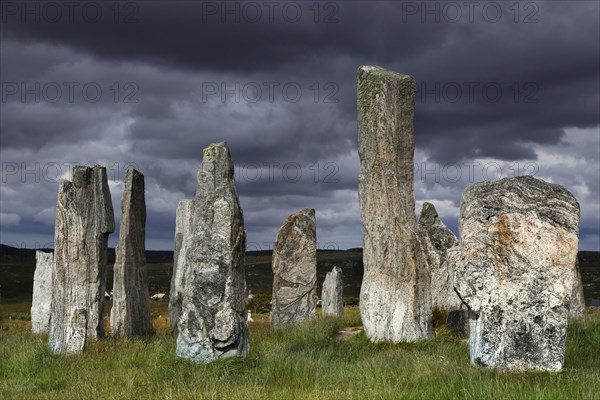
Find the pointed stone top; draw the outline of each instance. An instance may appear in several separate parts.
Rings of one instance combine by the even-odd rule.
[[[142,173],[136,169],[132,168],[128,168],[126,171],[125,181],[129,180],[140,179],[140,178],[143,179],[144,177],[143,173]]]
[[[198,172],[199,184],[201,180],[201,176],[212,176],[222,178],[232,179],[234,175],[234,167],[228,146],[226,142],[220,142],[211,144],[203,150],[203,159]]]
[[[382,76],[398,79],[408,79],[415,80],[412,76],[400,73],[385,69],[381,67],[372,65],[364,65],[359,67],[358,72],[359,76],[369,74],[377,75]]]
[[[428,202],[424,202],[422,208],[419,220],[419,225],[424,226],[431,226],[435,224],[436,220],[439,220],[439,217],[434,205]]]

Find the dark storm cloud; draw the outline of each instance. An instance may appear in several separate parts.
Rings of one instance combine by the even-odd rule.
[[[375,64],[413,75],[417,81],[415,127],[419,161],[442,165],[488,158],[510,163],[538,160],[541,149],[560,149],[569,155],[589,151],[576,136],[593,135],[599,124],[599,3],[595,1],[474,2],[472,11],[461,2],[414,1],[288,2],[205,2],[187,1],[79,2],[3,2],[0,10],[2,94],[0,118],[3,163],[60,163],[66,160],[124,166],[132,163],[146,174],[149,219],[148,236],[164,243],[171,242],[177,200],[194,196],[196,172],[203,150],[210,142],[228,141],[236,166],[236,178],[250,236],[257,242],[271,240],[284,218],[301,207],[316,207],[321,234],[360,246],[360,230],[356,197],[358,166],[356,151],[356,68],[362,64]],[[27,189],[27,212],[20,211],[23,183],[9,180],[3,184],[3,232],[24,233],[42,220],[51,225],[56,182],[43,186],[48,195],[37,199],[32,188]],[[597,203],[592,200],[598,192],[598,172],[586,171],[577,182],[569,178],[579,167],[561,163],[558,153],[543,159],[550,166],[544,174],[578,191],[588,222],[581,220],[591,243],[598,235]],[[437,201],[454,228],[461,190],[473,181],[434,180],[415,177],[417,198]],[[63,87],[75,81],[74,100],[64,91],[58,101],[51,101],[53,84]],[[40,83],[41,100],[21,91],[23,83],[28,91]],[[253,23],[252,4],[258,5],[263,16]],[[580,128],[566,140],[565,128]],[[596,150],[585,158],[595,166]],[[102,90],[102,95],[92,99],[95,86]],[[120,191],[112,192],[117,209]],[[294,98],[294,88],[301,88],[302,96]],[[81,91],[88,84],[93,94]],[[298,8],[303,14],[294,22]]]

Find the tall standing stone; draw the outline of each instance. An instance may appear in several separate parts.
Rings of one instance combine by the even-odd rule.
[[[306,321],[314,317],[316,312],[317,296],[316,221],[314,209],[303,209],[287,218],[279,229],[274,246],[272,260],[272,269],[274,274],[273,285],[271,320],[273,326],[289,323],[298,323]]]
[[[120,235],[114,267],[113,302],[110,319],[112,336],[118,336],[147,335],[153,332],[150,314],[148,279],[145,251],[145,235],[146,213],[144,175],[132,167],[126,170],[124,194],[121,203],[121,216]]]
[[[419,226],[428,259],[429,268],[431,276],[431,295],[432,307],[450,311],[459,309],[462,302],[454,290],[454,265],[448,261],[447,253],[454,247],[458,245],[458,241],[453,233],[441,220],[433,204],[425,202],[422,208],[419,220]]]
[[[169,301],[169,312],[172,334],[175,338],[177,335],[177,325],[181,311],[183,295],[184,283],[183,279],[187,275],[183,269],[177,266],[184,260],[179,258],[180,253],[184,238],[190,237],[192,229],[192,225],[194,205],[194,200],[188,199],[184,199],[179,201],[178,207],[176,213],[176,223],[173,272],[172,274]]]
[[[48,333],[49,329],[50,317],[52,298],[52,280],[53,258],[53,253],[48,253],[41,251],[36,251],[36,267],[34,275],[33,290],[31,313],[32,332],[40,334],[43,333]]]
[[[322,311],[323,315],[339,317],[343,316],[344,309],[343,296],[343,274],[341,268],[335,266],[331,271],[327,273],[323,284],[321,300],[322,306]]]
[[[234,183],[234,168],[227,145],[223,143],[211,144],[203,153],[203,160],[197,174],[198,182],[197,191],[193,206],[193,217],[189,236],[184,237],[177,258],[177,274],[183,273],[181,309],[177,325],[177,355],[195,362],[208,362],[215,359],[239,355],[246,356],[249,350],[248,335],[244,298],[246,289],[244,263],[246,240],[242,213]]]
[[[82,351],[87,340],[104,336],[103,314],[104,296],[106,287],[108,235],[114,231],[114,215],[105,167],[100,166],[90,167],[76,166],[72,170],[73,181],[62,180],[59,185],[56,215],[54,265],[52,276],[52,300],[49,339],[49,348],[56,353],[76,353]]]
[[[372,66],[363,66],[358,69],[358,146],[360,161],[359,188],[359,202],[362,222],[364,275],[360,295],[360,310],[366,335],[371,341],[412,341],[431,338],[433,334],[430,286],[430,279],[424,247],[419,236],[414,209],[415,205],[413,183],[414,133],[414,105],[416,86],[414,78]]]
[[[567,320],[576,274],[579,221],[579,205],[575,198],[563,187],[528,176],[474,184],[468,187],[462,194],[459,224],[460,234],[460,252],[456,257],[455,287],[460,297],[470,310],[470,343],[471,363],[501,370],[528,370],[559,371],[564,363]]]

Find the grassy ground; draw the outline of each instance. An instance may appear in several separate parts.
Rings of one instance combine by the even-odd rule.
[[[253,315],[255,322],[250,323],[251,339],[251,354],[247,359],[235,358],[204,365],[195,365],[175,356],[175,343],[168,333],[168,322],[160,308],[162,304],[152,303],[156,334],[152,337],[139,339],[105,339],[91,343],[80,356],[56,356],[47,351],[47,337],[29,334],[29,321],[0,320],[0,399],[301,399],[493,399],[600,399],[600,312],[591,312],[586,321],[574,321],[570,324],[565,369],[559,373],[525,373],[503,374],[469,366],[469,351],[465,339],[453,336],[442,327],[436,328],[437,338],[431,341],[409,344],[371,344],[362,333],[340,339],[340,331],[347,327],[361,326],[357,308],[347,308],[344,319],[319,319],[301,326],[272,330],[265,315]]]

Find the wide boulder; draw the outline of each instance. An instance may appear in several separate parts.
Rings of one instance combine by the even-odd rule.
[[[459,224],[460,234],[460,251],[453,257],[456,264],[455,287],[462,300],[470,309],[470,347],[471,363],[501,370],[526,370],[559,371],[564,365],[568,315],[573,296],[573,289],[578,278],[576,265],[577,261],[579,218],[579,203],[564,187],[527,176],[473,184],[462,193]]]

